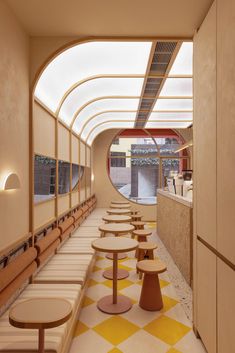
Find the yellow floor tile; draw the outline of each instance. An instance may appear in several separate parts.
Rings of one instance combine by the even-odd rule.
[[[101,256],[97,256],[96,259],[96,261],[102,260],[106,257]]]
[[[107,353],[124,353],[117,348],[115,348],[110,351]]]
[[[139,330],[139,327],[135,325],[127,320],[119,316],[112,316],[112,317],[104,321],[92,329],[112,344],[114,345],[118,345],[133,334]]]
[[[128,280],[122,279],[124,280],[118,280],[118,290],[121,290],[130,286],[133,285],[133,282],[132,282]],[[113,282],[111,280],[107,280],[101,283],[110,288],[112,288]]]
[[[83,308],[93,303],[95,303],[93,302],[95,301],[90,298],[86,296],[84,297],[86,298],[84,298],[82,306]]]
[[[94,272],[101,270],[101,268],[97,266],[94,266],[93,271]]]
[[[172,348],[165,353],[182,353],[180,351],[174,348]]]
[[[124,270],[129,271],[133,270],[133,269],[127,266],[120,264],[118,266],[119,269],[126,269]],[[113,269],[111,268],[113,267],[109,266],[105,268],[105,270],[109,269]]]
[[[170,345],[174,345],[175,344],[187,334],[190,330],[190,328],[184,325],[179,322],[167,317],[163,315],[157,319],[153,321],[144,327],[144,330],[163,341]]]
[[[171,283],[165,280],[160,279],[159,283],[160,281],[160,287],[163,288],[170,284]]]
[[[178,301],[165,295],[162,295],[163,303],[163,307],[161,311],[161,312],[165,312],[169,310],[174,306],[179,303],[178,302]]]
[[[89,329],[86,325],[79,321],[78,322],[75,329],[74,333],[74,337],[78,336],[85,332],[89,330]]]
[[[92,279],[90,279],[89,282],[88,287],[94,286],[94,285],[98,284],[98,282]]]

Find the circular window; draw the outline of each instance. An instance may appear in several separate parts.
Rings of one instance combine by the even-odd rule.
[[[126,198],[134,202],[146,205],[152,205],[157,203],[157,189],[165,186],[167,177],[172,171],[181,173],[183,169],[188,169],[189,159],[184,151],[175,152],[183,142],[181,137],[176,134],[173,130],[161,131],[155,130],[151,132],[147,130],[124,130],[113,140],[109,150],[108,161],[108,167],[110,179],[114,187]]]

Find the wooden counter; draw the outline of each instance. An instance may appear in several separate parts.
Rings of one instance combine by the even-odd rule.
[[[192,217],[193,205],[192,201],[183,197],[159,189],[157,193],[157,231],[160,238],[163,242],[185,279],[190,286],[192,283],[192,258],[193,250],[192,252],[193,242],[193,224]]]

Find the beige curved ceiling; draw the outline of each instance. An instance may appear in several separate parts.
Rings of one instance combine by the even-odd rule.
[[[79,43],[65,50],[55,57],[44,69],[40,76],[35,89],[35,98],[86,142],[91,145],[94,138],[103,130],[109,128],[141,127],[158,128],[186,128],[192,124],[192,65],[193,45],[191,41],[183,41],[139,40],[97,40]]]
[[[175,37],[192,38],[196,29],[200,26],[213,0],[179,0],[175,1],[169,0],[121,0],[117,1],[103,0],[84,1],[80,0],[5,0],[12,8],[18,18],[28,33],[32,36],[121,36],[134,36]]]

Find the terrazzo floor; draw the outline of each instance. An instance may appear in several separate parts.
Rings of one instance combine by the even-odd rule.
[[[96,302],[105,295],[111,294],[112,290],[112,281],[105,279],[102,275],[103,271],[111,266],[112,262],[105,258],[105,254],[99,254],[94,268],[89,280],[89,286],[84,299],[83,305],[75,331],[71,346],[70,353],[206,353],[206,352],[200,340],[196,338],[192,329],[191,314],[191,290],[184,279],[160,240],[156,234],[156,224],[151,223],[146,226],[152,229],[153,233],[151,241],[155,241],[158,246],[155,255],[166,263],[168,270],[159,276],[164,305],[163,309],[158,312],[151,312],[143,310],[139,307],[138,302],[140,295],[142,282],[138,277],[136,273],[136,260],[134,256],[134,252],[129,253],[127,258],[119,261],[119,267],[129,271],[129,278],[118,281],[118,287],[119,293],[128,296],[133,301],[133,306],[129,312],[118,315],[110,315],[103,313],[97,309]],[[95,210],[92,216],[94,221],[100,221],[102,213],[101,210]],[[97,227],[97,222],[93,222],[95,227]]]

